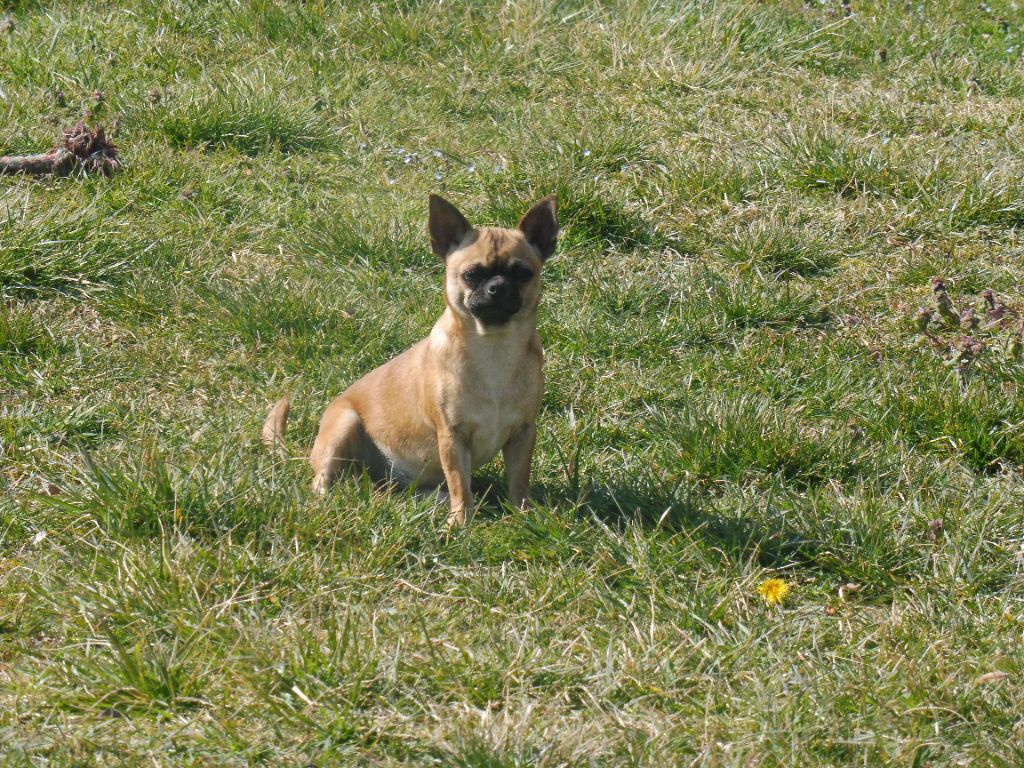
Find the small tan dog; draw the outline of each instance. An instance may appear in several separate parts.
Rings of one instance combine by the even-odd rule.
[[[323,416],[310,458],[315,474],[313,488],[323,494],[345,467],[365,468],[374,480],[421,485],[447,485],[451,508],[448,525],[464,525],[472,511],[471,473],[502,451],[507,471],[510,501],[521,508],[527,501],[537,418],[543,394],[543,356],[536,324],[541,267],[554,251],[557,237],[556,204],[553,194],[537,203],[523,216],[516,229],[483,227],[475,230],[452,204],[436,195],[430,195],[429,228],[432,250],[446,262],[445,310],[428,337],[360,379],[332,401]],[[263,427],[263,439],[273,445],[283,439],[289,403],[286,397],[273,407]]]

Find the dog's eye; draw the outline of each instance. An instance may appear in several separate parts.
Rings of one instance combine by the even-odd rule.
[[[516,265],[511,272],[511,277],[515,280],[521,282],[527,282],[533,278],[533,271],[529,268],[522,265]]]
[[[474,285],[480,282],[484,276],[484,270],[479,267],[472,267],[462,274],[463,279],[467,284]]]

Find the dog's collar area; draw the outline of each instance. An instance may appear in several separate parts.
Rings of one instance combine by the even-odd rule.
[[[529,313],[522,310],[501,321],[486,321],[471,312],[460,313],[459,322],[466,331],[480,337],[503,337],[511,333],[515,333],[522,325],[522,321]]]

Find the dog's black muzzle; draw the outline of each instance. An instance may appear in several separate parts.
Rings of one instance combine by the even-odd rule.
[[[474,291],[467,302],[467,307],[473,315],[486,325],[500,325],[506,323],[521,309],[522,301],[518,289],[504,275],[496,275],[485,282]]]

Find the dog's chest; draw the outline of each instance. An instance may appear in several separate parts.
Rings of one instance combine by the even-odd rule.
[[[474,469],[488,462],[518,429],[535,418],[538,405],[540,361],[530,354],[504,356],[481,355],[466,361],[473,374],[465,379],[473,385],[460,388],[456,413],[452,414],[469,446]]]

